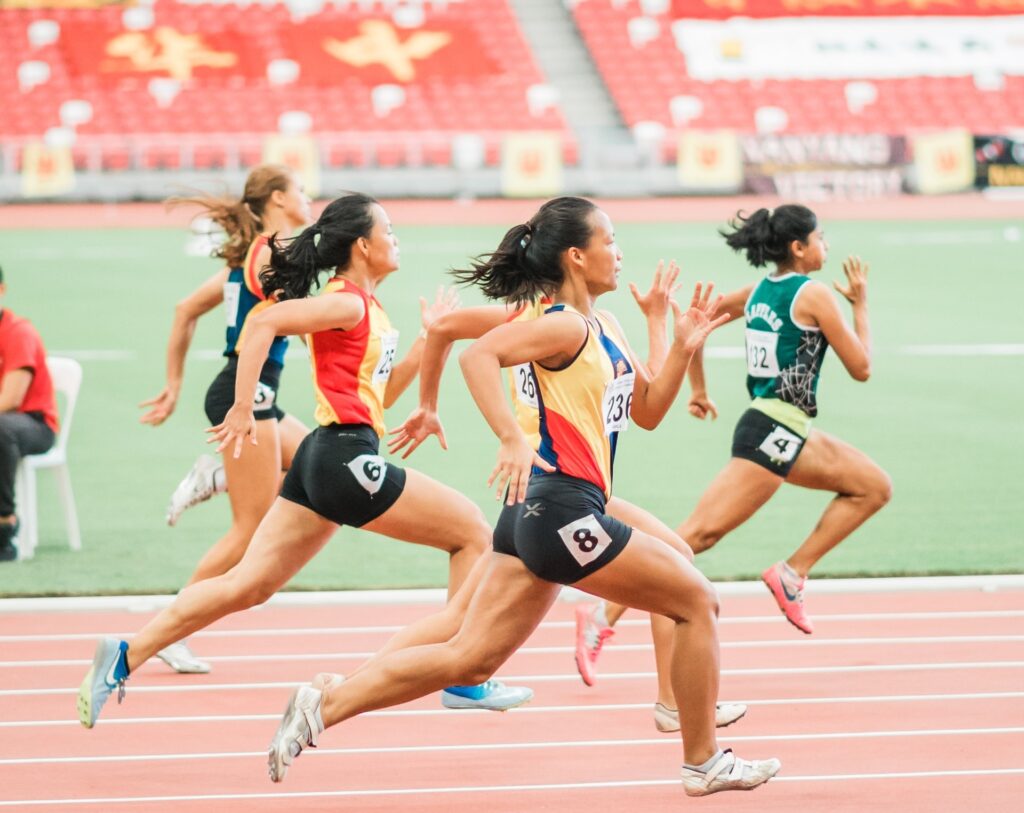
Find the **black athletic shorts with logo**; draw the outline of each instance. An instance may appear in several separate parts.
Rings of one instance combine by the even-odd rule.
[[[205,412],[212,426],[222,423],[235,400],[235,385],[238,360],[237,356],[230,356],[226,365],[215,378],[207,390],[205,401]],[[253,403],[254,416],[256,420],[281,420],[286,414],[277,406],[277,397],[282,369],[280,364],[268,360],[262,368]]]
[[[740,418],[734,431],[731,456],[749,460],[778,475],[786,477],[792,468],[804,445],[805,439],[759,410],[750,407]]]
[[[555,583],[571,584],[607,565],[624,549],[632,533],[632,528],[605,514],[606,501],[602,490],[590,482],[558,473],[533,475],[530,480],[525,501],[516,505],[504,507],[494,531],[493,546],[496,552],[518,557],[535,576]]]
[[[363,424],[333,424],[318,427],[302,441],[284,481],[280,496],[309,509],[337,524],[360,527],[380,516],[396,502],[405,487],[406,473],[402,468],[388,463],[379,454],[379,437],[370,426]]]

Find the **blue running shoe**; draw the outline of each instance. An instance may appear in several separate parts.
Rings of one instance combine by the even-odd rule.
[[[522,705],[532,700],[533,692],[531,688],[507,686],[500,681],[492,679],[474,686],[451,686],[441,692],[442,706],[452,709],[480,709],[496,711],[505,711]]]
[[[122,702],[125,692],[124,685],[129,676],[126,653],[128,648],[127,642],[105,637],[98,643],[92,664],[80,686],[77,702],[78,713],[81,724],[87,728],[93,727],[103,706],[115,689],[118,693],[118,703]]]

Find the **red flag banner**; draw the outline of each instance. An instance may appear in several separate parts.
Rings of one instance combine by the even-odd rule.
[[[367,19],[325,24],[315,20],[290,27],[282,33],[286,49],[292,58],[300,63],[304,81],[334,83],[344,76],[353,76],[368,84],[413,83],[429,78],[468,79],[498,72],[498,67],[485,53],[472,27],[447,22],[434,24],[428,21],[423,27],[412,30],[396,27],[390,19]]]
[[[71,73],[80,76],[98,76],[114,82],[127,77],[166,77],[185,82],[198,78],[245,76],[250,77],[264,75],[266,59],[260,57],[257,44],[240,32],[227,30],[208,32],[184,32],[169,26],[159,26],[150,30],[130,31],[95,24],[69,22],[64,24],[65,31],[60,41]]]
[[[1024,0],[672,0],[671,14],[674,19],[724,19],[732,17],[766,18],[787,17],[934,16],[951,16],[962,17],[1024,14]]]

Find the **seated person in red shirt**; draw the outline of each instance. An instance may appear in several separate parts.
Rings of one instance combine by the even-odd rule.
[[[46,363],[46,353],[39,334],[29,321],[2,307],[6,288],[0,268],[0,562],[17,559],[17,549],[14,542],[19,526],[14,503],[14,482],[17,468],[22,456],[46,452],[54,443],[58,426],[54,390]]]

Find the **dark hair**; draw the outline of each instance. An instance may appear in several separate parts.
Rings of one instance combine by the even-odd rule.
[[[319,276],[322,271],[348,267],[351,259],[351,249],[357,239],[369,237],[374,224],[372,206],[378,202],[372,197],[358,193],[348,193],[330,203],[324,210],[317,221],[295,238],[280,240],[274,234],[269,241],[271,256],[270,263],[262,269],[259,276],[264,295],[269,296],[276,293],[278,300],[307,298],[314,286],[319,287]]]
[[[475,258],[471,269],[451,271],[461,284],[477,284],[488,298],[517,302],[532,301],[540,295],[551,295],[563,284],[564,274],[561,262],[561,254],[571,247],[584,248],[594,231],[588,217],[598,208],[590,201],[582,198],[565,196],[552,199],[545,203],[527,223],[512,227],[505,235],[495,251]]]
[[[230,267],[243,265],[249,247],[260,231],[262,218],[267,203],[274,191],[286,191],[294,179],[293,171],[284,165],[267,164],[256,167],[248,174],[242,198],[235,198],[225,194],[213,195],[204,193],[188,196],[175,196],[167,199],[166,204],[168,208],[184,205],[197,205],[205,209],[207,215],[225,231],[226,237],[224,242],[211,256],[223,258]]]
[[[720,230],[719,232],[734,251],[746,251],[747,262],[756,267],[764,266],[769,262],[783,264],[791,258],[790,246],[793,241],[807,242],[810,235],[817,227],[817,216],[807,207],[797,204],[786,204],[771,210],[762,207],[746,218],[741,210],[729,224],[732,231]]]

